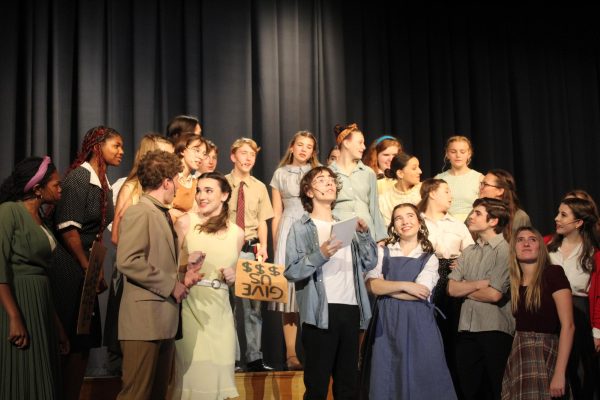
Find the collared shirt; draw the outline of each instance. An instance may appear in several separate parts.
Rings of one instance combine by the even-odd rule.
[[[164,215],[171,230],[173,236],[174,246],[177,255],[178,253],[178,237],[174,227],[173,221],[169,212],[170,207],[152,196],[145,193],[141,195],[146,198],[152,202]]]
[[[560,265],[564,270],[571,287],[572,293],[574,296],[587,297],[590,283],[590,273],[582,269],[579,260],[583,246],[580,242],[573,250],[569,256],[565,258],[559,248],[557,251],[549,253],[551,264]]]
[[[238,195],[240,183],[243,180],[245,184],[244,189],[244,201],[245,207],[244,211],[245,229],[245,240],[257,238],[258,232],[258,224],[271,218],[274,216],[271,203],[266,186],[260,181],[252,176],[247,178],[241,179],[234,175],[233,171],[229,174],[225,176],[232,188],[232,193],[228,204],[229,208],[229,220],[234,223],[236,222],[237,204]]]
[[[337,174],[339,179],[342,184],[342,188],[338,194],[333,213],[336,218],[343,221],[352,217],[356,216],[363,219],[367,224],[373,238],[377,241],[387,237],[385,225],[379,209],[379,198],[377,190],[377,181],[376,176],[372,169],[365,165],[359,160],[352,172],[348,175],[341,171],[335,162],[330,165],[331,170]]]
[[[102,188],[101,182],[100,179],[90,164],[87,161],[83,163],[82,162],[81,166],[90,172],[90,181],[89,183],[99,187]],[[107,187],[108,185],[108,190],[111,190],[112,188],[109,182],[107,177],[105,176]]]
[[[62,218],[58,218],[56,225],[56,230],[62,230],[70,227],[74,227],[81,231],[84,227],[86,216],[80,214],[84,210],[89,206],[85,204],[70,204],[69,207],[78,209],[75,214],[79,214],[79,218],[72,218],[74,213],[68,212],[64,213],[70,217]],[[71,199],[71,192],[79,192],[73,196],[73,198],[82,202],[87,201],[87,197],[79,198],[78,193],[85,189],[81,187],[83,179],[80,179],[71,185],[66,181],[71,179],[67,176],[63,185],[62,204],[67,202],[67,198]],[[102,191],[102,187],[100,179],[95,171],[90,164],[86,161],[79,166],[89,172],[89,184],[97,187]],[[112,222],[114,207],[111,201],[110,201],[112,197],[107,199],[107,220]],[[109,192],[112,188],[107,178],[105,177]],[[55,217],[60,213],[55,213]],[[75,173],[76,169],[71,172]]]
[[[439,258],[450,259],[457,258],[465,248],[473,244],[474,241],[468,229],[464,223],[457,221],[454,217],[447,213],[444,217],[437,221],[432,220],[423,213],[421,215],[425,221],[429,232],[428,238],[434,247],[436,256]]]
[[[508,266],[509,256],[509,247],[501,233],[486,242],[480,239],[474,244],[465,249],[457,261],[457,266],[450,274],[448,279],[460,282],[464,280],[471,281],[489,279],[491,287],[501,292],[504,297],[497,303],[487,303],[465,298],[461,310],[458,331],[480,332],[485,331],[500,331],[513,335],[515,328],[515,321],[512,315],[510,299],[508,294],[510,286]]]
[[[428,260],[424,267],[415,280],[415,283],[417,283],[427,287],[431,291],[433,290],[439,278],[438,270],[439,262],[436,256],[432,255]],[[399,243],[395,243],[392,245],[388,245],[389,253],[391,257],[402,257],[419,258],[423,253],[423,249],[419,243],[408,255],[404,255]],[[378,246],[378,255],[377,264],[375,268],[366,274],[365,280],[372,279],[384,279],[382,270],[384,253],[384,249]]]

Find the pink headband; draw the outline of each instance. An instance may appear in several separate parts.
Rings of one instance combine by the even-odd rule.
[[[51,161],[50,157],[44,156],[43,160],[40,165],[37,172],[35,174],[28,182],[24,188],[24,193],[26,193],[42,180],[46,173],[49,165]]]

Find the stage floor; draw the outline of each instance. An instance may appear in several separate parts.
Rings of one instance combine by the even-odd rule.
[[[237,399],[246,400],[301,400],[304,393],[303,371],[292,372],[283,371],[277,372],[236,373],[236,384],[240,395]],[[115,399],[120,390],[121,382],[120,377],[96,377],[94,378],[86,378],[81,392],[80,400],[110,400]],[[332,399],[331,390],[327,399]]]

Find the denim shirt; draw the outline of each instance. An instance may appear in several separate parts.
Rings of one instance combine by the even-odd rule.
[[[317,228],[308,214],[304,213],[300,220],[295,221],[291,228],[286,241],[286,265],[284,275],[291,282],[295,282],[296,295],[299,308],[301,322],[311,324],[321,329],[328,329],[328,303],[325,290],[322,267],[328,260],[320,251]],[[374,268],[377,263],[377,246],[369,232],[356,232],[351,245],[354,275],[354,285],[357,302],[360,312],[361,329],[366,329],[371,316],[371,311],[363,274]]]

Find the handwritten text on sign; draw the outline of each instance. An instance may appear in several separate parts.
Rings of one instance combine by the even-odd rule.
[[[288,283],[283,274],[284,266],[242,259],[238,259],[236,270],[235,296],[263,301],[271,301],[283,303],[287,303],[288,293]]]

